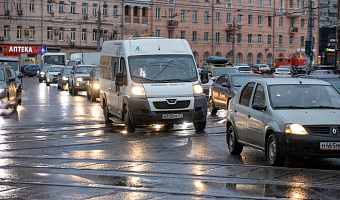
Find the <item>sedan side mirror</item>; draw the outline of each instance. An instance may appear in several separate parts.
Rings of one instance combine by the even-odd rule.
[[[224,87],[230,87],[229,83],[225,82],[221,84],[223,88]]]
[[[266,111],[266,108],[268,107],[258,104],[253,104],[252,108],[259,111]]]
[[[209,79],[208,72],[204,70],[202,70],[200,76],[202,84],[205,84],[209,82]]]
[[[117,72],[116,77],[115,85],[120,87],[121,86],[125,85],[125,78],[126,76],[122,73],[118,73]]]
[[[216,80],[216,78],[215,77],[211,77],[211,79],[214,83]]]
[[[70,74],[74,74],[74,71],[72,70],[71,69]]]
[[[23,78],[23,75],[20,73],[18,76],[18,78]]]

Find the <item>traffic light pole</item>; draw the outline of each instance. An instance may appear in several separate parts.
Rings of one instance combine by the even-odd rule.
[[[307,66],[308,72],[311,72],[312,68],[312,34],[312,0],[309,0],[308,3],[308,20],[307,35],[305,48],[305,52],[307,57]]]

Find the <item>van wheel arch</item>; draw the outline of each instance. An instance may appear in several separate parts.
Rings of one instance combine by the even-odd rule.
[[[267,144],[269,136],[273,133],[275,134],[275,131],[271,130],[273,129],[268,129],[265,136],[265,154],[266,158],[268,157],[267,153],[268,155],[267,150]]]

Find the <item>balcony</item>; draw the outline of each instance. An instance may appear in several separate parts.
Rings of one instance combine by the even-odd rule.
[[[298,27],[290,27],[289,29],[289,33],[297,33],[298,31]]]
[[[130,17],[129,16],[125,16],[125,23],[130,23]]]
[[[178,27],[178,21],[170,20],[168,20],[167,23],[167,27],[170,28],[174,28]]]

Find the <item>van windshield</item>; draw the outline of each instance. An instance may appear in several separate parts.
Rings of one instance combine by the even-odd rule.
[[[134,82],[161,82],[182,81],[186,81],[190,82],[198,80],[197,69],[191,55],[144,55],[140,56],[129,56],[129,64],[131,77]]]

